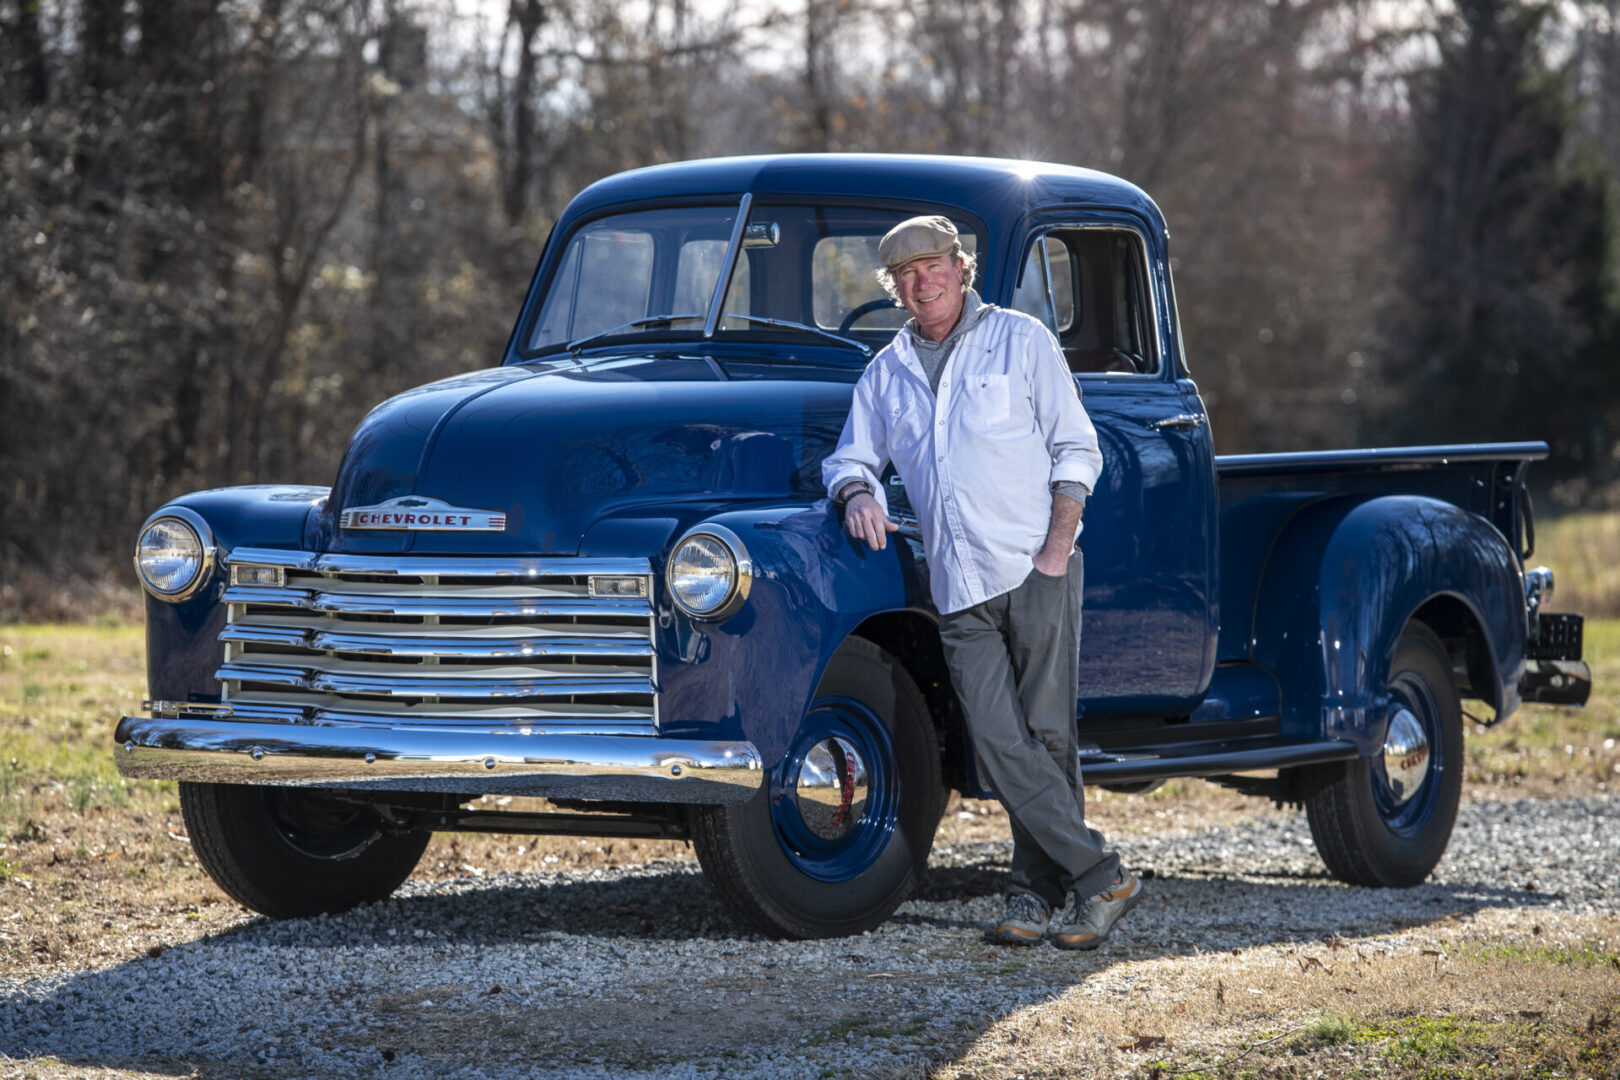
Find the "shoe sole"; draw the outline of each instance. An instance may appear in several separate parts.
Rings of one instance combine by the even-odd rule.
[[[1039,944],[1043,941],[1043,934],[1035,931],[1022,931],[1007,927],[998,927],[991,935],[991,940],[997,943],[1021,946],[1031,946]],[[1024,934],[1031,934],[1027,938]]]
[[[1055,947],[1062,949],[1087,951],[1096,949],[1103,943],[1122,919],[1138,906],[1145,892],[1145,887],[1139,887],[1134,894],[1125,900],[1121,910],[1103,934],[1082,942],[1065,942],[1060,935],[1052,935],[1052,941]]]

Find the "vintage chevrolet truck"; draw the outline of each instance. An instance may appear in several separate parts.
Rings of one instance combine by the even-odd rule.
[[[1350,884],[1403,887],[1424,880],[1445,850],[1457,811],[1463,767],[1463,698],[1493,723],[1527,700],[1581,705],[1591,689],[1578,616],[1544,613],[1552,573],[1523,567],[1534,543],[1524,472],[1548,451],[1541,442],[1216,457],[1178,319],[1163,216],[1141,189],[1097,171],[1017,160],[818,155],[705,160],[632,171],[594,183],[567,206],[544,249],[500,365],[416,388],[381,404],[358,425],[331,488],[260,486],[198,492],[164,505],[140,529],[134,561],[146,594],[150,702],[116,729],[123,775],[177,780],[192,847],[210,876],[237,901],[271,916],[304,916],[386,897],[409,875],[433,830],[688,838],[717,894],[753,928],[789,938],[855,934],[888,918],[920,878],[949,791],[987,798],[942,660],[922,543],[898,478],[883,481],[900,540],[875,553],[850,539],[821,487],[820,464],[839,436],[856,378],[904,320],[873,278],[877,240],[897,221],[922,212],[949,215],[976,256],[984,298],[1041,318],[1057,337],[1099,432],[1106,467],[1086,511],[1084,628],[1077,714],[1086,782],[1128,791],[1195,776],[1303,807],[1326,869]],[[482,795],[533,797],[500,811]]]

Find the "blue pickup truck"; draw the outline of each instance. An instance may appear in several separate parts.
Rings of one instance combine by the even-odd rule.
[[[1348,883],[1400,887],[1424,880],[1444,852],[1456,817],[1463,767],[1463,698],[1493,723],[1527,700],[1581,705],[1591,689],[1578,616],[1542,612],[1552,573],[1524,567],[1534,542],[1524,474],[1544,443],[1216,457],[1178,322],[1164,218],[1142,190],[1098,171],[1021,161],[819,154],[697,161],[633,171],[596,182],[570,203],[545,246],[500,365],[419,387],[382,403],[358,425],[331,488],[260,486],[198,492],[164,505],[141,528],[134,559],[146,596],[150,702],[116,729],[122,774],[175,780],[198,861],[232,898],[273,917],[333,911],[386,896],[409,875],[433,830],[688,838],[719,897],[765,934],[808,938],[860,932],[888,918],[920,878],[949,791],[987,798],[942,660],[924,553],[901,483],[885,477],[900,541],[875,552],[847,536],[819,481],[861,371],[904,320],[873,277],[878,239],[897,221],[923,212],[951,217],[978,260],[985,299],[1041,318],[1057,337],[1099,432],[1105,472],[1088,505],[1079,728],[1086,781],[1129,792],[1192,776],[1304,808],[1326,869]],[[494,812],[482,795],[537,797]]]

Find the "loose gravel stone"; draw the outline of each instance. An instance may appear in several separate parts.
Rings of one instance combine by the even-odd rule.
[[[1314,852],[1303,816],[1132,837],[1121,852],[1128,865],[1150,875],[1148,900],[1094,955],[993,946],[982,935],[999,913],[1009,843],[964,844],[936,850],[926,888],[878,930],[853,938],[811,942],[773,942],[742,931],[722,910],[691,863],[670,861],[573,873],[536,871],[407,884],[395,897],[339,916],[280,922],[264,920],[109,968],[33,980],[0,978],[0,1053],[17,1059],[50,1055],[75,1064],[160,1069],[188,1066],[263,1077],[745,1077],[802,1078],[920,1068],[1008,1013],[1077,987],[1126,993],[1130,981],[1108,971],[1125,960],[1385,933],[1485,909],[1612,914],[1620,910],[1620,796],[1558,801],[1465,804],[1447,855],[1429,881],[1411,890],[1350,889],[1329,879]]]

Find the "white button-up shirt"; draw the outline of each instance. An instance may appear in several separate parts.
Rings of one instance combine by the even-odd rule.
[[[930,570],[932,599],[942,615],[961,610],[1014,589],[1027,578],[1050,530],[1053,482],[1076,481],[1092,491],[1103,465],[1096,434],[1056,340],[1040,321],[1012,310],[994,309],[957,342],[935,396],[904,330],[874,358],[855,387],[852,406],[836,450],[823,462],[823,479],[832,498],[851,480],[867,481],[886,514],[889,509],[879,476],[892,460],[917,515]]]

